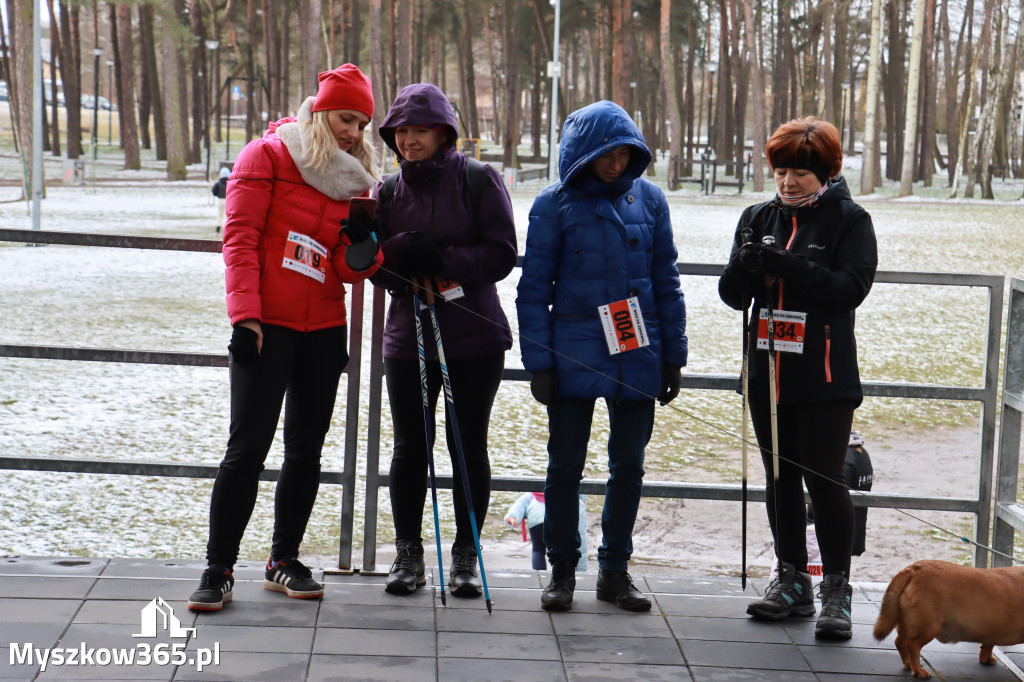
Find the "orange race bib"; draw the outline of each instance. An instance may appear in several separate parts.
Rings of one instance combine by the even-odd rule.
[[[282,267],[311,278],[321,283],[325,282],[327,264],[329,260],[329,251],[316,241],[306,235],[292,231],[289,231],[285,246]]]
[[[650,345],[644,324],[637,296],[597,307],[604,330],[609,353],[614,355]]]
[[[781,310],[775,310],[773,314],[774,322],[774,347],[776,351],[802,354],[804,349],[806,318],[806,313]],[[767,309],[760,308],[757,344],[757,350],[768,350],[768,320]]]
[[[437,288],[437,292],[447,301],[455,300],[464,296],[464,291],[459,282],[438,277],[435,280]]]

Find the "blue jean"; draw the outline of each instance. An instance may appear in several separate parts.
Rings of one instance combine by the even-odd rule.
[[[645,449],[652,435],[654,416],[654,400],[618,401],[606,399],[610,424],[608,447],[609,473],[602,516],[602,542],[598,550],[598,563],[601,570],[625,571],[632,553],[632,534],[641,495]],[[546,516],[544,526],[544,538],[550,562],[562,560],[579,561],[581,541],[578,530],[579,491],[585,465],[592,423],[595,399],[563,399],[548,407],[549,425],[548,453],[549,457],[545,487]]]

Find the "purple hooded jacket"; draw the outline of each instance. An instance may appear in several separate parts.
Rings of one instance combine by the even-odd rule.
[[[402,88],[379,128],[380,137],[400,158],[400,173],[384,230],[388,236],[381,245],[385,263],[370,281],[391,291],[392,296],[384,334],[383,355],[390,358],[415,360],[417,353],[412,297],[407,283],[408,273],[401,270],[414,232],[420,232],[441,245],[443,275],[462,284],[466,296],[450,303],[436,305],[447,359],[478,357],[506,351],[513,345],[508,322],[498,298],[495,283],[507,277],[517,262],[517,243],[511,202],[498,171],[485,165],[487,181],[475,209],[466,180],[466,158],[450,145],[444,147],[430,160],[411,162],[402,158],[395,145],[394,129],[404,125],[447,125],[454,141],[458,128],[453,107],[436,85],[421,83]],[[434,343],[426,343],[427,359],[437,359]],[[379,197],[381,183],[374,188],[373,196]],[[431,329],[429,321],[425,319],[425,330]]]

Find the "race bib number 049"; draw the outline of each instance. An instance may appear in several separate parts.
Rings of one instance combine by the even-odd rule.
[[[802,354],[804,349],[806,313],[781,310],[775,310],[773,314],[774,324],[774,347],[776,351]],[[767,309],[760,308],[757,344],[757,350],[768,350],[768,320]]]
[[[628,299],[622,300],[598,307],[599,316],[603,326],[610,355],[621,353],[650,345],[644,324],[641,311],[637,297],[632,297]]]
[[[329,260],[329,252],[319,243],[306,235],[289,230],[283,258],[282,267],[314,279],[321,283],[325,282],[326,265]]]

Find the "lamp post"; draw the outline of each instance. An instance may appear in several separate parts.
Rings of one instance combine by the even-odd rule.
[[[210,133],[212,110],[212,104],[215,97],[215,84],[213,67],[214,63],[215,52],[219,46],[219,41],[215,39],[209,39],[204,42],[210,53],[207,69],[207,77],[210,83],[210,96],[206,102],[205,121],[205,125],[206,129],[205,133],[206,155],[206,181],[210,182],[211,148],[211,140]]]
[[[847,94],[850,87],[850,82],[845,80],[841,84],[843,93],[841,122],[840,127],[841,139],[840,150],[842,150],[844,145],[844,138],[846,123],[846,108]]]
[[[709,75],[708,104],[708,127],[707,144],[705,150],[706,163],[711,165],[713,152],[712,147],[713,119],[713,99],[714,77],[718,67],[717,62],[712,61],[707,63],[707,68]],[[705,194],[710,194],[711,176],[710,169],[705,175]]]
[[[629,85],[630,85],[630,112],[633,117],[635,122],[636,113],[635,110],[635,90],[637,85],[636,81],[631,81]]]
[[[93,118],[91,142],[93,150],[93,155],[94,167],[97,156],[98,132],[98,111],[100,59],[103,53],[102,47],[93,47],[94,63],[94,84],[93,107]]]
[[[113,108],[112,93],[112,69],[115,63],[115,60],[108,59],[106,63],[108,67],[108,146],[112,146],[112,112]]]

